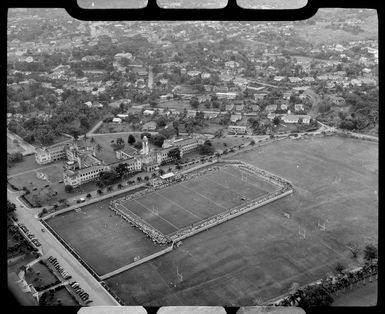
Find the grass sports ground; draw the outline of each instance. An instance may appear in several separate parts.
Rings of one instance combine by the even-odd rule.
[[[241,170],[235,167],[222,168],[217,172],[209,172],[200,176],[196,179],[187,181],[172,185],[168,187],[125,202],[119,208],[125,211],[130,211],[138,216],[165,235],[169,235],[186,226],[203,220],[207,218],[238,206],[245,202],[240,198],[254,199],[277,189],[277,187],[256,176],[249,175],[242,177]],[[155,209],[158,213],[154,214]]]
[[[123,203],[124,208],[133,212],[162,233],[168,235],[190,224],[198,222],[229,209],[240,205],[244,202],[241,198],[255,199],[278,188],[258,177],[250,174],[242,178],[241,170],[234,167],[221,168],[218,172],[205,174],[192,181],[185,181]],[[57,216],[46,221],[100,276],[131,263],[136,256],[144,257],[161,250],[162,247],[155,245],[140,231],[135,229],[108,209],[110,201],[128,194],[128,192],[117,197],[111,198],[89,205],[82,207],[81,212],[72,211]],[[159,214],[152,213],[152,207],[155,203]]]
[[[378,144],[349,138],[332,137],[306,140],[286,140],[252,151],[239,154],[235,157],[287,179],[293,183],[295,190],[293,195],[269,204],[185,240],[179,248],[165,255],[110,278],[106,281],[114,291],[129,304],[158,305],[248,305],[259,303],[288,292],[289,287],[295,282],[301,285],[317,280],[330,271],[334,271],[337,261],[347,266],[355,264],[347,245],[354,243],[362,248],[369,243],[377,244],[378,232]],[[300,227],[306,230],[306,239],[301,238],[298,233]],[[183,276],[183,282],[178,282],[176,267]],[[318,222],[326,225],[326,231],[321,231]],[[283,213],[290,213],[291,219],[286,218]]]

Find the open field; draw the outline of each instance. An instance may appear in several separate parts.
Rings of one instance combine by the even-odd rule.
[[[52,302],[51,300],[47,301],[47,305],[52,306],[58,306],[59,304],[58,300],[61,300],[60,304],[66,306],[79,306],[79,305],[74,299],[69,292],[65,287],[62,287],[54,291],[54,293],[52,298]]]
[[[107,208],[111,199],[108,199],[83,207],[80,213],[73,211],[57,216],[46,221],[99,275],[102,275],[133,262],[134,257],[139,256],[144,257],[160,250],[160,246],[155,244],[150,240],[140,231],[130,226],[127,222],[120,218]]]
[[[33,284],[35,288],[36,287],[42,287],[50,284],[54,284],[58,279],[55,275],[51,273],[49,269],[44,265],[40,263],[36,263],[31,267],[29,271],[26,272],[25,277],[26,281],[30,284]]]
[[[45,167],[36,171],[32,171],[25,173],[21,173],[9,179],[10,183],[22,189],[24,186],[29,189],[31,193],[25,196],[32,203],[40,202],[41,206],[51,205],[59,200],[68,198],[69,194],[65,192],[65,187],[64,183],[58,183],[63,180],[62,174],[63,168],[63,162],[61,161],[46,165],[38,165],[33,161],[35,164],[35,168]],[[39,179],[37,176],[37,172],[47,174],[48,180]],[[74,192],[70,196],[72,197],[76,195]],[[49,187],[45,187],[48,183]],[[34,187],[37,190],[33,191]]]
[[[22,172],[35,169],[41,167],[41,165],[38,165],[35,160],[35,156],[33,155],[29,155],[31,156],[25,156],[23,157],[23,161],[16,163],[14,163],[11,167],[7,169],[7,175],[13,175]]]
[[[346,138],[332,137],[306,140],[287,140],[265,146],[261,152],[257,150],[239,154],[235,157],[282,176],[293,183],[296,192],[291,196],[274,202],[185,240],[180,248],[156,259],[110,278],[107,282],[113,290],[129,304],[160,305],[253,305],[287,292],[293,281],[302,285],[318,279],[330,271],[334,272],[336,264],[340,262],[347,266],[354,266],[355,262],[346,246],[355,242],[361,249],[368,243],[377,243],[378,233],[378,201],[376,192],[378,188],[378,144]],[[298,236],[299,226],[307,231],[305,240]],[[176,266],[183,275],[183,282],[177,283]],[[318,221],[326,224],[326,231],[321,231],[317,225]],[[285,212],[291,214],[291,220],[283,216]],[[176,283],[176,288],[170,282]]]
[[[25,150],[20,144],[18,140],[15,144],[13,141],[13,139],[11,139],[7,134],[7,152],[10,153],[20,152],[21,153],[25,152]]]
[[[196,179],[172,185],[166,188],[147,194],[142,197],[126,201],[119,208],[129,212],[130,211],[140,217],[162,233],[168,235],[186,226],[193,224],[237,206],[241,205],[244,201],[240,197],[245,197],[249,199],[255,199],[269,192],[276,190],[278,188],[256,176],[248,175],[247,181],[243,181],[241,171],[235,167],[222,168],[217,172],[209,172],[200,176]],[[155,205],[158,210],[158,214],[152,213]]]

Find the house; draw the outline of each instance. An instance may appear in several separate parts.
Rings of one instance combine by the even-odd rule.
[[[302,79],[306,82],[310,83],[315,82],[315,79],[312,77],[305,77]]]
[[[309,115],[300,115],[300,116],[302,119],[302,123],[307,124],[309,124],[311,119],[311,116]]]
[[[227,104],[225,107],[225,111],[232,111],[234,108],[234,104]]]
[[[282,121],[284,121],[286,123],[298,123],[299,119],[300,116],[298,115],[287,114],[282,116],[281,117]]]
[[[288,105],[286,104],[281,104],[280,107],[281,110],[287,110],[288,109]]]
[[[230,134],[245,134],[247,133],[246,126],[240,126],[234,125],[230,125],[228,128],[229,135]]]
[[[142,126],[142,131],[155,131],[157,126],[155,121],[150,121],[146,123]]]
[[[122,123],[122,119],[120,118],[113,118],[112,123],[121,124]]]
[[[254,98],[256,101],[261,100],[263,100],[267,94],[268,93],[259,93],[257,94],[258,93],[254,94]]]
[[[275,76],[273,79],[274,81],[279,82],[283,81],[285,78],[284,76]]]
[[[88,108],[91,108],[92,106],[92,102],[90,101],[88,101],[84,103]]]
[[[298,83],[302,81],[302,79],[298,77],[288,77],[288,78],[291,84],[292,83]]]
[[[303,111],[304,109],[304,108],[303,104],[295,104],[294,106],[294,110],[297,111]]]
[[[191,77],[195,77],[201,74],[201,73],[200,71],[192,70],[190,71],[189,72],[188,70],[187,75]]]
[[[201,74],[201,78],[204,79],[208,79],[212,76],[210,75],[212,74],[205,72]]]
[[[238,104],[236,105],[235,106],[235,111],[242,112],[244,109],[244,105],[242,104]]]
[[[234,92],[230,92],[224,93],[217,92],[216,95],[219,99],[235,99],[238,94],[239,93]]]
[[[333,104],[338,106],[342,106],[345,105],[345,99],[342,97],[331,95],[329,97],[329,101]]]
[[[151,110],[147,109],[143,111],[143,115],[153,115],[155,111],[153,110]]]
[[[230,60],[232,61],[229,61],[225,62],[225,67],[230,68],[232,69],[240,66],[241,65],[237,62]]]
[[[277,105],[273,104],[275,105],[267,105],[265,109],[267,112],[272,112],[277,110]]]
[[[283,99],[288,100],[289,100],[292,93],[290,92],[284,92],[283,95]]]
[[[204,119],[206,119],[210,120],[215,118],[219,115],[218,114],[217,112],[206,112],[208,111],[204,112]]]
[[[133,55],[131,53],[127,52],[128,53],[117,53],[114,57],[115,59],[120,60],[123,58],[129,59],[131,61],[133,59]]]
[[[267,117],[269,120],[273,120],[277,115],[274,113],[268,113]]]
[[[117,117],[123,119],[128,118],[129,115],[127,114],[117,114]]]
[[[231,114],[230,121],[234,123],[242,119],[242,115],[240,114],[233,114],[232,116]]]
[[[260,109],[261,108],[257,105],[253,104],[252,106],[251,104],[251,110],[254,112],[258,112]]]

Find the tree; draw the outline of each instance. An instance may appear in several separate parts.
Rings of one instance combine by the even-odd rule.
[[[99,152],[103,149],[101,145],[98,143],[96,146],[96,151]]]
[[[87,199],[90,199],[92,197],[90,193],[89,192],[86,196]]]
[[[328,306],[332,304],[334,300],[330,294],[324,287],[316,285],[312,286],[307,286],[306,288],[306,292],[299,301],[299,307],[301,307],[305,309],[305,310],[309,308],[314,307]]]
[[[142,141],[137,141],[136,143],[135,141],[134,147],[137,149],[141,149],[142,147]]]
[[[119,145],[125,144],[124,143],[124,142],[122,138],[120,137],[116,139],[116,143]]]
[[[279,125],[280,121],[280,118],[277,116],[275,116],[273,120],[273,124],[275,125]]]
[[[68,193],[72,193],[74,189],[73,186],[69,185],[65,185],[65,191]]]
[[[177,147],[172,149],[168,152],[168,157],[172,158],[176,160],[180,160],[181,158],[181,153],[179,148]]]
[[[100,189],[97,190],[98,195],[104,194],[102,193],[104,192]]]
[[[142,180],[142,177],[138,176],[140,177],[137,177],[137,181],[139,184]]]
[[[121,189],[123,187],[121,183],[120,182],[117,186],[118,189]]]
[[[197,109],[199,106],[199,102],[197,98],[198,97],[193,97],[191,98],[189,103],[192,108]]]
[[[13,214],[16,210],[16,205],[8,200],[7,201],[7,214]]]
[[[338,273],[342,273],[342,272],[345,268],[343,264],[339,263],[338,262],[335,268]]]
[[[144,179],[145,181],[149,181],[149,177],[147,176],[145,176]]]
[[[135,137],[134,137],[131,133],[128,138],[128,144],[133,145],[136,141]]]
[[[91,136],[90,143],[95,143],[95,139],[92,137]]]
[[[159,169],[158,173],[159,171],[159,175],[164,175],[165,171],[163,169]]]
[[[159,134],[151,138],[152,145],[153,143],[155,146],[162,147],[163,143],[165,139],[165,137]]]
[[[364,251],[364,259],[368,261],[370,261],[377,258],[378,254],[377,248],[373,245],[369,244],[370,245],[366,245]]]

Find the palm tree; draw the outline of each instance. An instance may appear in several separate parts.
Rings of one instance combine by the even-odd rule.
[[[142,177],[137,177],[137,181],[140,182],[142,181]]]
[[[99,152],[103,149],[101,145],[99,144],[97,144],[96,147],[97,152]]]
[[[160,175],[163,175],[165,173],[163,169],[160,169],[159,172]]]

